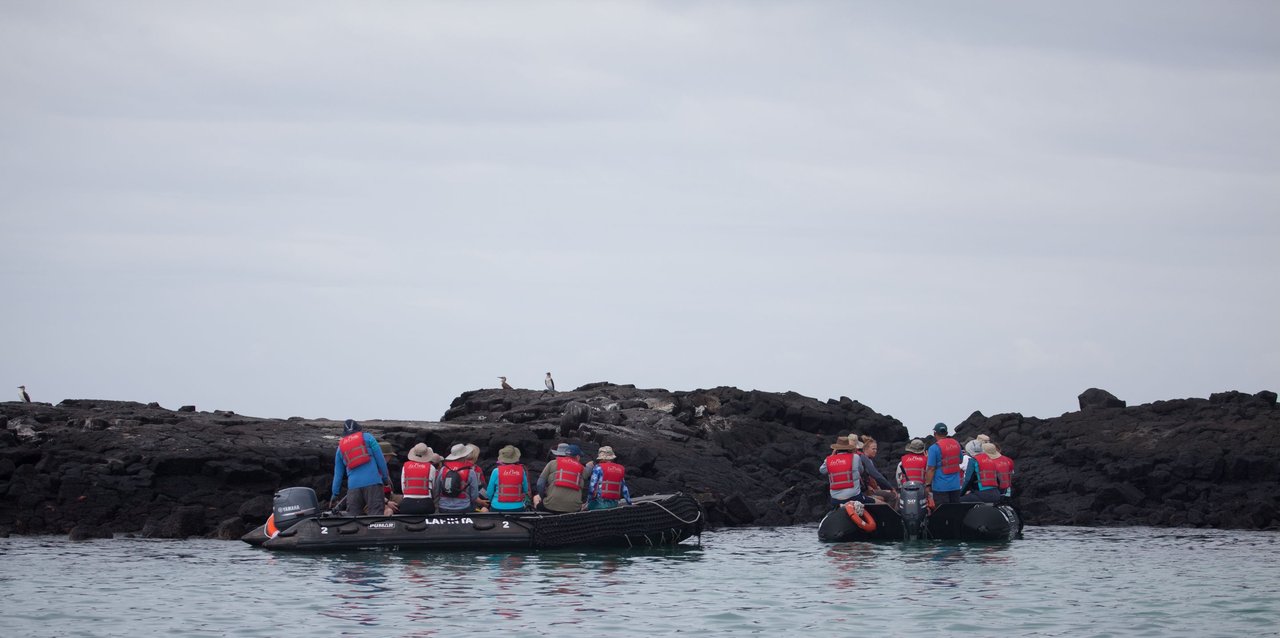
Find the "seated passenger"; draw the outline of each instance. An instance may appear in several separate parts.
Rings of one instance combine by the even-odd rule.
[[[582,492],[584,482],[583,477],[583,466],[578,460],[582,453],[577,445],[561,443],[551,453],[556,457],[545,466],[537,481],[537,490],[539,494],[534,497],[535,507],[542,510],[559,513],[575,512],[583,509]]]
[[[402,467],[402,498],[399,505],[399,514],[426,515],[435,513],[436,509],[432,489],[436,479],[437,471],[433,463],[439,460],[440,456],[424,443],[417,443],[408,454],[408,459]]]
[[[908,443],[896,471],[896,478],[899,485],[909,482],[924,482],[924,475],[927,459],[924,453],[926,449],[922,440],[915,437]]]
[[[888,503],[892,508],[897,509],[897,485],[880,472],[873,462],[878,450],[878,444],[875,439],[867,435],[862,435],[861,440],[863,447],[861,452],[862,460],[864,492],[878,501]]]
[[[498,452],[498,466],[493,469],[488,482],[487,495],[492,511],[507,512],[526,511],[530,495],[529,484],[525,467],[519,463],[520,455],[519,449],[508,444]]]
[[[864,503],[873,503],[877,501],[862,493],[861,484],[861,465],[862,457],[853,454],[861,443],[851,443],[847,437],[838,437],[837,442],[831,445],[832,454],[827,457],[818,469],[820,473],[828,476],[830,503],[834,506],[840,506],[847,502],[856,501]]]
[[[1002,497],[1008,498],[1012,496],[1011,487],[1012,477],[1014,474],[1014,463],[1012,459],[1006,455],[1003,455],[997,444],[993,443],[987,443],[983,445],[985,455],[994,460],[997,477],[997,486],[1001,493]]]
[[[615,463],[616,455],[610,446],[602,446],[598,451],[596,462],[592,469],[588,489],[588,510],[608,509],[618,507],[620,499],[624,499],[627,505],[632,505],[629,490],[625,482],[625,468],[620,464]]]
[[[995,460],[981,452],[977,455],[972,457],[965,470],[965,477],[962,483],[970,491],[961,497],[961,502],[971,502],[994,503],[998,502],[1001,496],[998,484]],[[982,450],[982,442],[975,439],[966,445],[966,452],[970,451],[970,444],[977,443],[976,449]]]
[[[432,494],[436,497],[438,512],[443,513],[469,513],[475,511],[479,500],[479,470],[469,460],[470,446],[466,444],[455,444],[439,470],[432,488]]]

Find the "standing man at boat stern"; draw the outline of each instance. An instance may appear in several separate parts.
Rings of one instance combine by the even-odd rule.
[[[335,455],[334,476],[330,492],[335,500],[342,487],[344,476],[347,484],[345,512],[350,516],[383,514],[384,498],[383,485],[390,485],[391,481],[385,458],[379,444],[372,435],[362,431],[360,425],[348,418],[344,423],[342,437]]]
[[[935,443],[928,448],[925,475],[925,483],[926,497],[933,503],[940,505],[946,503],[959,503],[962,485],[960,465],[962,453],[961,446],[955,439],[948,436],[948,427],[943,423],[937,423],[934,427]]]

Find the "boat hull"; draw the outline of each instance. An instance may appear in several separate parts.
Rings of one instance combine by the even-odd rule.
[[[243,536],[245,543],[273,550],[330,551],[372,548],[395,549],[418,548],[432,549],[505,550],[538,549],[578,546],[642,546],[673,545],[701,533],[705,520],[700,504],[690,495],[677,494],[636,498],[631,506],[563,514],[539,513],[497,513],[373,516],[316,516],[303,519],[274,535],[269,535],[265,524]]]
[[[920,529],[914,533],[898,513],[885,504],[867,504],[866,509],[876,522],[876,530],[866,531],[854,524],[842,508],[835,508],[825,516],[819,526],[819,540],[827,542],[870,541],[898,541],[922,538],[942,540],[989,541],[1013,540],[1021,535],[1022,523],[1016,511],[1011,506],[980,503],[943,504],[928,515]]]

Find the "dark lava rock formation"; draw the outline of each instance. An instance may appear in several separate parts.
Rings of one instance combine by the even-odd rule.
[[[848,398],[823,402],[793,393],[766,393],[725,387],[685,392],[598,383],[559,393],[524,390],[476,390],[457,397],[441,421],[365,421],[363,426],[397,453],[389,461],[395,477],[408,449],[421,441],[446,454],[453,442],[477,443],[487,470],[503,445],[517,445],[529,470],[540,471],[558,441],[578,443],[590,455],[601,445],[613,446],[625,466],[633,495],[684,490],[700,497],[714,525],[782,525],[817,521],[827,511],[825,479],[816,471],[835,436],[856,432],[880,440],[879,468],[889,474],[908,439],[904,425]],[[267,518],[276,489],[307,485],[327,499],[341,419],[260,419],[226,411],[200,412],[190,405],[173,412],[151,403],[69,399],[57,405],[0,402],[0,533],[67,534],[74,538],[93,538],[121,532],[158,537],[204,536],[233,539]],[[1081,394],[1082,411],[1051,419],[973,415],[956,429],[961,439],[988,432],[1017,463],[1016,498],[1029,524],[1138,524],[1251,528],[1280,527],[1276,451],[1280,425],[1275,393],[1231,393],[1131,407],[1102,390]]]

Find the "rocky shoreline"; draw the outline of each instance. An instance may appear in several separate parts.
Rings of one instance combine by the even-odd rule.
[[[488,389],[467,392],[455,399],[441,421],[364,421],[365,429],[394,448],[393,475],[410,447],[421,440],[440,451],[459,441],[478,444],[487,467],[504,444],[518,446],[529,469],[539,471],[558,441],[578,442],[589,454],[603,444],[615,447],[634,494],[685,491],[701,499],[712,525],[785,525],[817,522],[826,511],[825,480],[816,471],[835,436],[855,432],[874,436],[882,447],[876,465],[889,474],[909,439],[904,424],[846,397],[825,402],[792,393],[745,391],[729,387],[680,392],[596,382],[565,393]],[[125,533],[154,537],[208,536],[231,539],[267,518],[273,492],[282,487],[308,485],[327,498],[341,419],[262,419],[220,410],[209,412],[124,401],[67,400],[57,404],[0,402],[0,489],[7,495],[0,510],[0,534],[66,534],[79,539]],[[954,429],[961,440],[985,431],[1017,462],[1016,503],[1030,525],[1136,525],[1280,529],[1280,467],[1273,452],[1280,441],[1280,416],[1274,392],[1213,394],[1207,399],[1180,399],[1130,407],[1104,391],[1091,389],[1080,396],[1081,410],[1050,419],[975,413]]]

